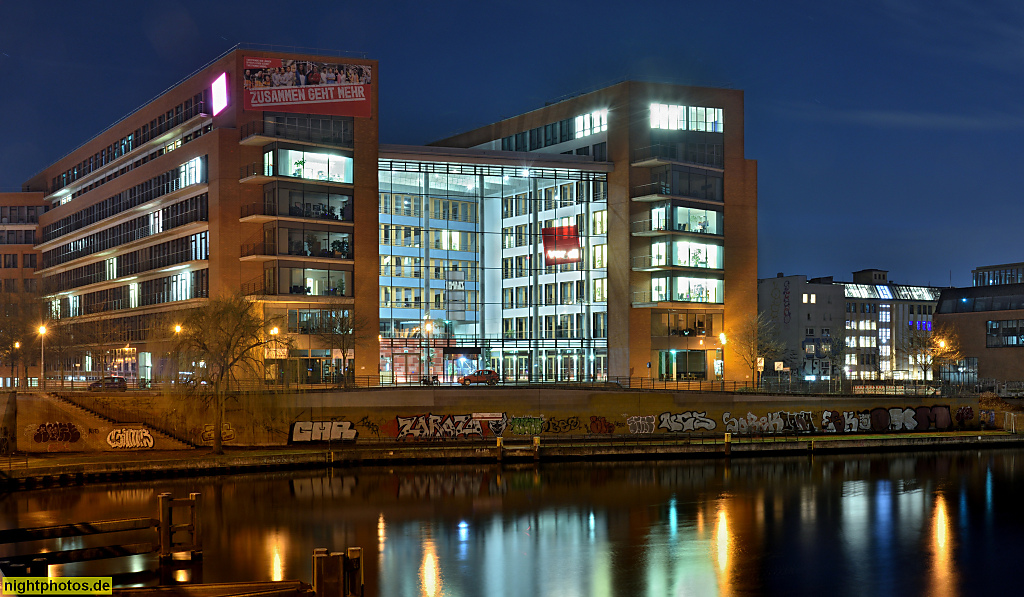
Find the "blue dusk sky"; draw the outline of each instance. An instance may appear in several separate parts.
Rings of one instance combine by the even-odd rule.
[[[1017,222],[1024,221],[1020,138],[1024,129],[1024,3],[1011,1],[893,0],[782,2],[745,1],[691,2],[509,1],[471,2],[216,2],[44,2],[0,2],[0,67],[5,74],[0,100],[0,190],[16,190],[32,175],[235,44],[250,43],[355,51],[380,61],[380,130],[383,143],[422,144],[542,106],[548,101],[630,78],[743,89],[746,103],[746,155],[759,163],[759,275],[802,274],[850,280],[852,270],[884,268],[897,283],[966,286],[976,266],[1024,261]]]

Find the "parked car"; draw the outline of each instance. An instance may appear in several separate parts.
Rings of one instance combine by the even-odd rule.
[[[499,376],[497,372],[493,370],[483,369],[459,378],[458,383],[467,386],[474,383],[485,383],[489,385],[496,385],[499,380]]]
[[[127,391],[127,378],[114,376],[116,377],[105,377],[90,384],[87,388],[91,391],[96,391],[110,389],[120,391]]]

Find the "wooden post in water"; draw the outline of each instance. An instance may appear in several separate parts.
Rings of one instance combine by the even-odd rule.
[[[345,565],[345,597],[364,597],[364,582],[362,561],[363,551],[361,547],[351,547],[347,549],[347,555]]]
[[[171,494],[166,492],[158,495],[159,505],[159,560],[162,562],[172,560],[171,542],[172,536],[172,501]]]
[[[496,439],[496,457],[499,464],[503,459],[503,438],[499,436]]]
[[[192,548],[190,552],[190,561],[203,560],[203,554],[200,527],[200,514],[199,510],[201,493],[195,493],[190,493],[190,499],[192,502],[190,506],[190,529],[192,537]]]
[[[325,548],[315,548],[313,554],[313,587],[316,597],[325,597],[324,588],[324,563],[328,555],[328,550]]]

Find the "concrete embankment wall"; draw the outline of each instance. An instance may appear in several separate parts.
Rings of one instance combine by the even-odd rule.
[[[434,388],[372,389],[342,392],[279,393],[228,397],[221,436],[227,446],[279,446],[384,439],[476,438],[584,435],[594,434],[647,436],[680,433],[731,433],[739,435],[794,433],[858,434],[871,433],[912,433],[930,430],[978,429],[980,413],[977,398],[947,398],[931,396],[851,397],[566,389],[538,387],[515,388],[440,387]],[[196,444],[209,444],[213,437],[213,402],[196,396],[128,393],[116,396],[76,395],[72,399],[102,414],[105,408],[123,414],[137,408],[140,418],[160,414],[165,429],[173,428],[177,436]]]
[[[67,404],[43,393],[17,394],[16,405],[16,420],[14,437],[18,451],[30,453],[49,452],[91,452],[137,450],[173,450],[188,449],[192,447],[147,428],[137,421],[111,421],[85,411],[72,404]]]

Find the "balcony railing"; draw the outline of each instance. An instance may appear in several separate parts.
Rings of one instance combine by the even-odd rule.
[[[723,157],[714,151],[701,154],[695,151],[687,152],[679,145],[673,144],[657,144],[634,150],[632,163],[645,162],[651,160],[685,163],[703,167],[723,168]]]
[[[668,292],[653,293],[650,291],[636,291],[632,293],[632,303],[678,302],[697,303],[722,304],[723,300],[717,291],[711,290],[706,290],[701,293],[678,293],[674,296]]]
[[[240,172],[239,179],[242,180],[256,176],[264,176],[268,177],[273,176],[273,167],[269,165],[265,165],[260,162],[255,162],[250,164],[240,167]]]
[[[646,219],[632,222],[631,225],[631,232],[637,233],[668,231],[672,230],[671,225],[667,220],[656,220]]]
[[[667,183],[656,182],[633,186],[631,197],[640,197],[650,195],[671,195],[671,185]]]
[[[260,242],[256,243],[248,243],[241,246],[241,256],[245,257],[257,255],[270,256],[277,256],[277,245],[273,242]]]
[[[320,127],[313,127],[308,125],[286,124],[273,121],[260,120],[244,124],[241,128],[240,137],[242,141],[255,136],[269,137],[277,139],[301,141],[319,144],[352,147],[354,138],[353,132],[354,128],[351,123],[336,122],[337,128],[326,130]]]
[[[278,216],[277,204],[270,202],[259,202],[241,206],[241,218],[244,218],[257,215],[272,216]]]

